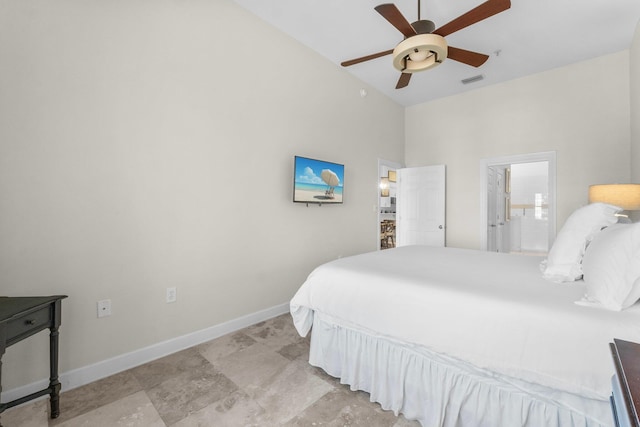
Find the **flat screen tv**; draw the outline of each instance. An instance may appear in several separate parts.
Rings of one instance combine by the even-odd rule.
[[[303,157],[294,156],[294,182],[293,201],[300,203],[339,204],[343,203],[344,175],[344,165],[330,162]]]

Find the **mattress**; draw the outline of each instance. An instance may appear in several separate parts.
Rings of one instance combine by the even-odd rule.
[[[336,324],[380,338],[398,342],[474,366],[479,369],[499,376],[585,398],[606,401],[611,392],[610,381],[614,370],[607,344],[614,338],[640,342],[640,306],[636,305],[622,312],[615,312],[574,304],[584,295],[585,285],[580,281],[562,285],[543,280],[539,268],[540,258],[453,248],[438,248],[423,246],[407,246],[340,259],[320,266],[313,271],[292,299],[290,305],[295,326],[302,336],[308,333],[317,315],[329,324]]]

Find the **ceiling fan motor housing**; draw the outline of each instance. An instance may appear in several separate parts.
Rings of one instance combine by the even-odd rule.
[[[434,22],[429,20],[419,20],[412,23],[411,24],[412,28],[413,27],[417,34],[428,34],[432,33],[435,29],[436,28]]]
[[[393,52],[393,64],[396,69],[404,73],[412,73],[427,70],[435,67],[441,63],[447,58],[448,46],[444,37],[436,34],[419,34],[408,38],[397,45]]]

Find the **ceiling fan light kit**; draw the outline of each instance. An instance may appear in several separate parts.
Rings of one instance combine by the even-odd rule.
[[[408,38],[398,44],[393,52],[393,64],[396,69],[405,73],[412,73],[426,70],[435,67],[444,61],[447,57],[448,47],[445,39],[441,36],[434,34],[421,34]]]

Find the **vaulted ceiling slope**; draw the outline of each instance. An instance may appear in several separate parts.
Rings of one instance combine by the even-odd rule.
[[[388,96],[401,105],[409,106],[608,54],[628,49],[640,17],[640,0],[512,0],[510,9],[448,36],[446,41],[453,46],[490,55],[489,60],[478,69],[452,60],[447,60],[440,66],[414,75],[409,86],[402,89],[394,89],[400,73],[393,68],[391,55],[347,67],[345,70]],[[383,0],[234,0],[239,4],[279,29],[327,58],[338,66],[343,61],[394,48],[404,37],[374,9]],[[483,0],[421,0],[421,18],[431,20],[439,27],[479,5]],[[393,2],[410,23],[418,19],[418,0],[397,0]],[[482,75],[481,80],[465,85],[460,81]]]

